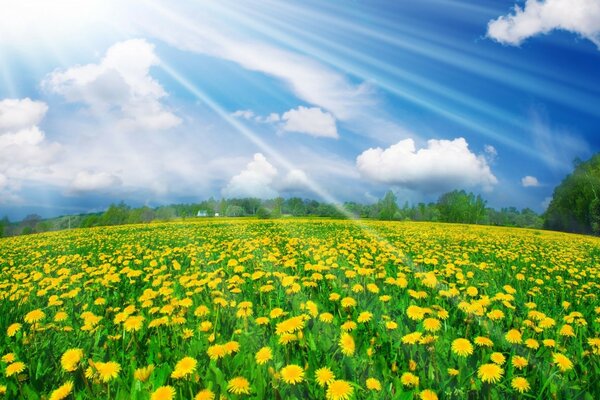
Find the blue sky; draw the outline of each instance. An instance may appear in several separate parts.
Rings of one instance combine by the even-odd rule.
[[[405,202],[432,201],[449,189],[466,189],[483,195],[492,207],[517,206],[543,211],[555,186],[571,171],[573,158],[587,159],[600,148],[600,4],[597,0],[461,1],[447,0],[393,1],[137,1],[7,0],[0,11],[0,213],[16,220],[34,212],[46,217],[99,210],[121,199],[132,205],[153,205],[235,196],[298,196],[336,201],[372,202],[390,188]]]

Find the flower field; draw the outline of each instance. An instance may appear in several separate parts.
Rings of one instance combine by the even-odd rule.
[[[269,221],[216,219],[198,221],[74,230],[0,240],[0,398],[19,399],[266,399],[411,399],[600,398],[600,240],[588,237],[518,229],[407,222],[396,223],[313,220],[285,220]]]

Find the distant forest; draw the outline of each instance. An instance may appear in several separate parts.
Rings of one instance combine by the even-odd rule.
[[[134,208],[124,203],[111,204],[105,212],[65,216],[48,219],[32,214],[18,222],[11,222],[6,218],[0,220],[0,236],[9,236],[84,227],[103,226],[144,223],[192,218],[229,217],[255,217],[263,219],[273,218],[296,217],[361,218],[367,219],[429,221],[480,224],[535,228],[541,228],[544,223],[543,217],[527,207],[521,211],[513,207],[503,208],[499,210],[487,207],[487,202],[479,195],[462,191],[453,191],[441,195],[437,202],[399,205],[398,200],[392,191],[388,191],[381,200],[373,204],[363,204],[352,202],[336,205],[298,197],[263,200],[257,198],[209,199],[198,203],[169,205],[152,208],[146,206]]]
[[[263,200],[257,198],[211,199],[191,204],[176,204],[151,208],[146,206],[134,208],[124,203],[111,204],[105,212],[65,216],[45,220],[36,214],[29,215],[21,221],[12,222],[6,217],[0,220],[0,236],[11,236],[74,228],[144,223],[192,218],[230,217],[283,218],[291,216],[300,217],[355,218],[387,220],[402,220],[448,222],[548,229],[569,232],[600,235],[600,154],[596,154],[587,161],[575,160],[573,172],[565,177],[555,189],[547,210],[541,215],[528,208],[520,210],[514,207],[495,209],[487,206],[487,202],[479,195],[457,190],[441,195],[437,202],[400,205],[393,191],[388,191],[383,198],[373,204],[363,204],[351,202],[336,205],[298,197]]]

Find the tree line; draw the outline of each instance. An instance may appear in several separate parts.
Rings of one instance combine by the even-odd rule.
[[[447,222],[541,228],[544,222],[542,217],[529,208],[519,210],[514,207],[503,208],[499,210],[487,207],[487,202],[480,196],[460,189],[441,195],[437,202],[410,204],[406,201],[401,207],[393,191],[389,191],[375,204],[363,204],[355,202],[346,202],[342,204],[333,204],[298,197],[284,198],[280,197],[266,200],[256,198],[210,199],[195,203],[166,205],[153,208],[147,206],[132,207],[122,202],[110,205],[105,212],[64,216],[48,219],[44,219],[35,214],[29,215],[21,221],[11,223],[6,217],[0,221],[0,236],[9,236],[75,228],[145,223],[191,218],[201,215],[207,217],[256,217],[262,219],[272,218],[299,217],[357,218],[385,220],[401,220]]]

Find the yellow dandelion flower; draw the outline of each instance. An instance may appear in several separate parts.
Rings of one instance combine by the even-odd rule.
[[[76,370],[80,362],[84,358],[84,354],[82,349],[74,348],[76,349],[70,349],[64,352],[61,358],[61,364],[63,369],[68,372],[72,372]]]
[[[530,390],[530,385],[526,378],[520,377],[516,377],[512,379],[511,384],[512,388],[516,390],[521,393],[522,393],[526,392]]]
[[[494,343],[493,342],[492,340],[486,337],[482,337],[480,336],[475,338],[474,342],[477,346],[484,347],[492,347]]]
[[[356,300],[354,298],[350,297],[346,297],[342,299],[341,302],[342,307],[347,308],[355,307],[357,304]]]
[[[175,379],[179,379],[187,377],[191,375],[196,370],[197,364],[197,360],[191,357],[185,357],[178,361],[174,370],[170,376]]]
[[[402,343],[407,344],[416,344],[420,339],[422,335],[422,333],[417,331],[409,334],[404,335],[401,339]]]
[[[153,400],[172,400],[175,398],[176,392],[174,387],[170,386],[166,385],[168,386],[162,386],[156,389],[152,394],[150,399]]]
[[[373,315],[371,312],[365,311],[366,312],[361,312],[357,319],[358,322],[360,323],[364,323],[368,322],[372,320]]]
[[[539,343],[537,340],[529,338],[531,339],[525,339],[525,346],[531,349],[538,349],[539,347]]]
[[[404,372],[406,373],[403,373],[400,379],[401,383],[405,386],[410,387],[417,387],[419,384],[419,377],[409,372]]]
[[[194,398],[194,400],[214,400],[215,398],[215,394],[209,389],[204,389],[199,392],[198,392]]]
[[[139,331],[143,326],[144,317],[142,316],[130,316],[124,321],[123,326],[126,332]]]
[[[423,326],[426,331],[431,332],[436,332],[441,329],[441,321],[436,318],[426,318],[423,322]]]
[[[514,367],[518,369],[522,369],[526,367],[528,364],[528,363],[527,359],[521,356],[513,356],[511,362]]]
[[[328,385],[335,380],[335,376],[333,372],[328,368],[326,366],[315,371],[315,377],[318,385],[323,387]]]
[[[223,357],[228,354],[226,348],[222,345],[218,344],[210,346],[207,350],[207,353],[211,360],[218,360],[219,358],[223,358]]]
[[[272,351],[270,347],[263,347],[256,353],[255,358],[257,364],[261,365],[265,364],[273,358]]]
[[[0,359],[4,362],[8,364],[13,363],[16,359],[16,355],[13,353],[7,353]]]
[[[353,338],[350,334],[346,333],[342,333],[342,334],[339,341],[339,345],[341,350],[343,354],[349,357],[354,355],[355,349],[355,342]]]
[[[484,364],[479,367],[477,374],[480,379],[484,382],[491,383],[496,383],[500,380],[504,373],[504,370],[500,366],[496,364],[488,363],[489,364]]]
[[[570,359],[563,354],[559,353],[554,353],[553,356],[553,363],[563,372],[565,372],[573,368],[573,364]]]
[[[452,368],[448,368],[447,371],[448,375],[452,376],[456,376],[459,375],[459,370]]]
[[[288,384],[296,384],[302,382],[304,378],[304,372],[303,368],[299,366],[294,364],[290,364],[281,369],[280,374],[283,381]]]
[[[255,323],[258,325],[267,325],[269,322],[270,321],[269,318],[265,317],[259,317],[255,319]]]
[[[29,324],[33,324],[45,318],[45,313],[39,309],[36,309],[26,314],[24,318],[24,321]]]
[[[238,395],[243,394],[250,394],[250,384],[246,378],[242,377],[235,377],[228,382],[227,390],[231,393]]]
[[[98,375],[101,380],[106,383],[116,378],[121,370],[121,367],[119,363],[111,361],[107,362],[95,362],[95,367]]]
[[[232,341],[225,343],[223,346],[228,356],[239,351],[240,347],[239,343],[236,341]]]
[[[20,373],[24,371],[26,367],[24,363],[19,361],[8,365],[6,368],[5,373],[6,377],[9,377]]]
[[[72,393],[73,387],[73,382],[69,381],[64,384],[52,392],[49,398],[49,400],[62,400],[66,398]]]
[[[330,313],[321,313],[319,316],[319,320],[325,323],[331,323],[333,320],[334,316]]]
[[[426,390],[421,391],[419,395],[419,398],[422,400],[438,400],[438,398],[437,394],[433,391],[429,389],[424,389]]]
[[[134,378],[139,381],[142,382],[146,382],[149,378],[155,368],[153,364],[151,364],[146,367],[139,368],[135,370],[134,374]]]
[[[12,323],[7,329],[7,336],[10,337],[14,337],[18,331],[19,332],[21,330],[22,326],[20,323]]]
[[[505,356],[501,353],[497,352],[495,352],[490,355],[490,358],[495,364],[502,365],[504,364],[506,360]]]
[[[367,389],[375,391],[381,391],[382,387],[380,381],[375,378],[368,378],[366,381],[366,385]]]
[[[473,347],[469,340],[462,338],[458,338],[453,341],[451,346],[452,352],[461,357],[465,357],[469,355],[473,354]]]
[[[505,336],[506,341],[513,344],[518,344],[522,342],[522,336],[520,331],[516,329],[511,329]]]
[[[327,400],[348,400],[352,395],[354,390],[350,383],[346,381],[342,380],[335,380],[329,384],[326,392],[326,396]]]
[[[384,324],[386,325],[386,329],[390,330],[394,330],[397,329],[398,325],[396,322],[392,321],[388,321]]]

